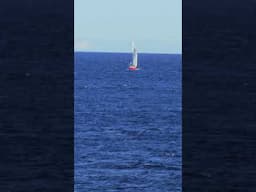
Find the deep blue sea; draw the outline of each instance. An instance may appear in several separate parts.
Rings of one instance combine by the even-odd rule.
[[[121,191],[130,192],[181,192],[181,186],[181,67],[181,55],[161,54],[139,54],[138,58],[140,71],[127,71],[132,55],[127,53],[75,53],[75,192],[82,192],[96,191],[101,192],[117,192]]]

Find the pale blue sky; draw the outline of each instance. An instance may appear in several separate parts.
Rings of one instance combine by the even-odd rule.
[[[133,40],[139,52],[168,53],[181,53],[182,35],[182,0],[74,0],[75,4],[75,51],[89,51],[124,52],[131,52],[131,41]]]

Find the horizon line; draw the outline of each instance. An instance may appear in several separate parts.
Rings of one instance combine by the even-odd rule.
[[[131,54],[131,52],[119,51],[121,52],[109,51],[75,51],[74,49],[74,53],[122,53]],[[138,54],[169,54],[178,55],[182,55],[182,53],[178,53],[162,52],[138,52]]]

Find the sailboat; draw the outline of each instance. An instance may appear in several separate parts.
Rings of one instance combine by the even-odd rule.
[[[138,56],[137,51],[134,45],[134,42],[132,42],[132,50],[133,54],[132,61],[129,66],[129,70],[133,70],[131,71],[136,70],[139,68],[137,68],[138,62]]]

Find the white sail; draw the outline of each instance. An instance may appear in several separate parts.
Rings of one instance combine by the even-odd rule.
[[[137,51],[134,45],[134,42],[132,42],[132,50],[133,48],[132,52],[133,50],[133,55],[132,66],[137,67],[138,61],[138,56]]]

